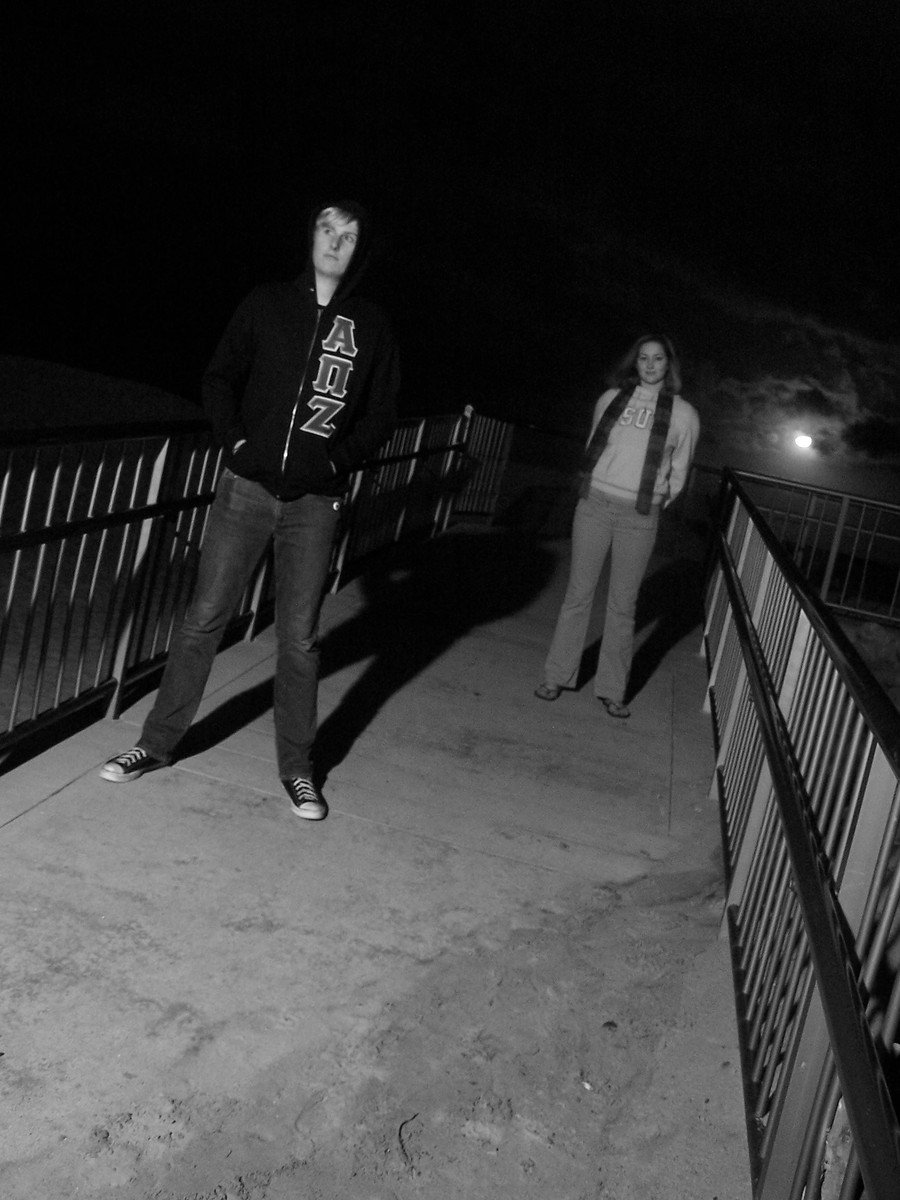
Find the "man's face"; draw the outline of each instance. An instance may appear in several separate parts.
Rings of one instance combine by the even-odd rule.
[[[332,279],[340,279],[344,274],[355,251],[359,233],[359,227],[356,219],[347,220],[334,209],[325,209],[317,219],[313,234],[312,261],[316,275]]]

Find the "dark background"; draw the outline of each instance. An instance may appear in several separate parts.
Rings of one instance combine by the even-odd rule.
[[[894,4],[824,0],[702,0],[653,6],[618,0],[580,5],[442,5],[434,15],[424,5],[255,3],[119,4],[27,9],[11,24],[4,85],[7,125],[8,255],[0,352],[51,360],[154,384],[196,400],[201,370],[238,299],[258,280],[296,274],[304,255],[303,231],[309,207],[335,192],[355,196],[373,208],[383,237],[368,288],[389,306],[401,342],[405,374],[403,409],[412,414],[468,404],[498,416],[529,415],[594,391],[609,361],[658,314],[621,304],[629,270],[646,273],[648,261],[682,262],[769,305],[786,304],[875,339],[896,338],[895,191],[898,18]]]

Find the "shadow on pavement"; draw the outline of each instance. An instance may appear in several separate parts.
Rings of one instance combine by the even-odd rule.
[[[544,589],[556,566],[556,556],[528,539],[502,530],[470,532],[456,530],[431,541],[399,547],[375,564],[358,582],[366,603],[361,611],[326,634],[321,643],[321,678],[362,660],[375,657],[320,727],[315,753],[319,782],[341,761],[387,700],[473,627],[515,613]],[[273,701],[273,681],[269,679],[223,703],[189,728],[177,751],[180,760],[209,749],[271,709]]]
[[[556,566],[556,556],[526,537],[500,530],[480,532],[456,531],[428,543],[400,549],[361,582],[367,605],[360,613],[328,634],[322,645],[322,675],[332,673],[363,658],[376,656],[320,727],[316,748],[317,773],[321,781],[342,760],[385,702],[473,627],[518,612],[545,587]]]
[[[698,630],[698,646],[703,613],[703,582],[701,564],[689,558],[665,563],[661,568],[646,578],[639,597],[635,629],[640,630],[652,624],[653,629],[634,654],[627,692],[628,700],[637,695],[650,679],[670,650],[694,629]]]
[[[210,749],[272,709],[273,703],[273,680],[270,678],[224,702],[192,725],[178,745],[174,761],[179,761]]]

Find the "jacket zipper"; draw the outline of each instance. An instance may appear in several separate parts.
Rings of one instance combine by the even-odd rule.
[[[317,335],[323,309],[317,308],[314,329],[309,344],[296,401],[293,409],[284,447],[281,466],[282,480],[285,476],[288,453],[295,421],[307,375],[309,365]]]

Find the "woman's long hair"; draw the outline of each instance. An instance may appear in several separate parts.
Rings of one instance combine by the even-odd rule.
[[[610,375],[610,386],[633,390],[640,382],[636,364],[641,348],[649,342],[657,342],[664,348],[668,361],[666,374],[663,381],[663,387],[673,394],[679,394],[682,382],[680,362],[671,339],[663,334],[644,334],[635,341]]]

